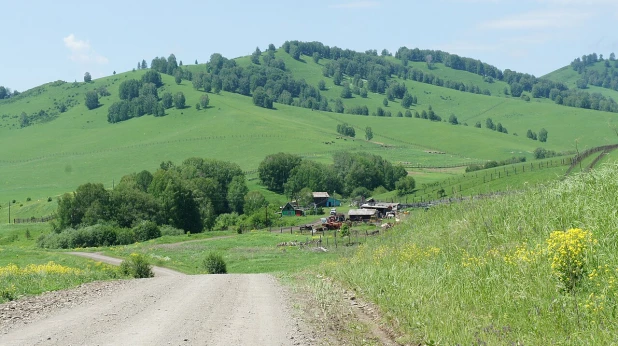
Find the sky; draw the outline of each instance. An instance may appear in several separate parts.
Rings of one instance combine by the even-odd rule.
[[[97,78],[133,69],[143,58],[149,63],[156,56],[168,56],[172,53],[186,64],[207,62],[211,54],[217,52],[228,58],[249,55],[258,47],[264,51],[271,42],[278,48],[287,40],[318,41],[326,45],[359,51],[386,49],[394,53],[400,47],[440,50],[481,60],[502,69],[509,69],[541,76],[568,64],[575,58],[594,52],[608,57],[611,52],[618,52],[618,0],[412,0],[406,1],[384,0],[367,1],[347,0],[322,0],[300,1],[278,0],[248,1],[233,0],[169,1],[65,1],[23,1],[2,1],[0,15],[3,31],[0,41],[0,85],[21,91],[52,81],[82,81],[85,71]]]

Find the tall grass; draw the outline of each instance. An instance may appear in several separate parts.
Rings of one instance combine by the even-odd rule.
[[[340,280],[380,306],[386,319],[402,332],[402,342],[414,342],[444,344],[570,344],[614,344],[618,342],[617,311],[618,244],[615,239],[618,223],[615,193],[618,189],[618,165],[608,165],[591,173],[574,176],[564,181],[495,199],[468,202],[434,208],[427,212],[414,213],[406,222],[389,236],[363,246],[352,256],[324,267],[325,274]],[[565,233],[561,238],[551,232],[581,229],[589,232],[588,247],[581,245],[571,258],[582,263],[577,265],[578,283],[571,288],[565,286],[558,270],[564,270],[565,266],[555,266],[556,249],[570,249],[557,243],[558,239],[568,239],[570,234],[588,234],[584,232]],[[587,252],[580,258],[579,250]]]

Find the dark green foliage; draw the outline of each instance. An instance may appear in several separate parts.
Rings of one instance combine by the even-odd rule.
[[[152,69],[148,71],[141,77],[141,82],[145,84],[146,83],[150,83],[154,84],[157,88],[162,86],[163,85],[160,73]]]
[[[490,161],[484,165],[479,165],[475,164],[467,166],[465,171],[467,172],[465,173],[481,170],[486,168],[490,168],[499,166],[503,166],[518,163],[525,162],[526,158],[522,156],[523,157],[512,157],[512,158],[500,161]]]
[[[345,84],[342,90],[341,94],[341,98],[348,99],[348,98],[352,98],[352,93],[350,88],[348,84]]]
[[[365,116],[369,115],[369,111],[367,106],[365,105],[363,106],[350,106],[344,110],[346,114],[365,115]],[[343,107],[343,104],[340,106]]]
[[[396,116],[399,117],[403,117],[403,113],[400,111],[398,111]]]
[[[139,91],[141,86],[141,82],[137,80],[133,79],[128,80],[124,81],[120,84],[119,89],[119,96],[121,100],[130,100],[139,96]]]
[[[270,109],[274,108],[273,107],[273,101],[272,99],[264,89],[264,88],[260,86],[260,87],[256,88],[253,93],[253,101],[254,105],[265,108]]]
[[[85,96],[85,103],[86,107],[90,110],[97,108],[99,105],[98,93],[95,91],[88,91]]]
[[[408,93],[406,93],[403,98],[401,102],[402,106],[405,108],[409,108],[414,102],[414,98]]]
[[[367,89],[363,88],[360,91],[360,96],[363,98],[367,98],[368,94]]]
[[[312,196],[302,195],[302,189],[308,189],[309,193],[313,191],[342,191],[342,185],[340,180],[334,170],[333,166],[331,166],[308,160],[303,160],[298,166],[294,168],[285,184],[285,194],[292,199],[301,200],[305,197],[311,200],[304,200],[304,205],[309,205],[313,200]]]
[[[252,52],[251,58],[251,62],[255,64],[259,65],[259,59],[262,53],[258,46],[256,49],[253,54]]]
[[[326,85],[324,81],[325,80],[320,80],[318,83],[318,88],[321,92],[322,91],[326,90]]]
[[[207,94],[203,94],[200,98],[200,103],[199,103],[201,107],[205,109],[206,108],[209,106],[209,102],[210,102],[209,98]]]
[[[134,253],[130,255],[129,259],[126,260],[121,263],[120,268],[121,272],[125,275],[135,278],[147,278],[154,277],[154,272],[153,274],[152,268],[145,256],[141,254]]]
[[[479,121],[477,121],[474,126],[477,128],[481,128],[481,122]]]
[[[361,153],[338,152],[333,155],[334,165],[334,169],[343,184],[343,191],[345,195],[349,195],[352,191],[358,187],[363,187],[372,190],[381,185],[388,190],[394,190],[396,181],[408,175],[406,171],[402,166],[393,166],[391,163],[377,155],[366,153]]]
[[[539,132],[538,136],[538,140],[541,142],[546,142],[547,140],[548,133],[546,129],[544,128],[542,128]]]
[[[185,107],[186,101],[184,94],[185,93],[179,92],[177,92],[174,96],[174,104],[175,108],[179,109],[183,109]]]
[[[387,107],[389,103],[387,98],[384,98],[382,103],[383,103],[384,106]]]
[[[490,118],[487,118],[486,121],[486,128],[493,130],[496,130],[496,125],[492,122],[494,121]]]
[[[365,139],[369,141],[373,138],[373,134],[372,129],[371,127],[366,127],[365,132]]]
[[[411,176],[406,176],[399,179],[396,183],[396,187],[398,196],[402,196],[413,193],[415,188],[415,181],[413,177]]]
[[[453,125],[458,125],[459,123],[457,117],[453,114],[451,114],[449,118],[449,123]]]
[[[548,150],[544,148],[539,147],[534,150],[533,154],[536,160],[537,159],[542,159],[549,158],[561,155],[563,155],[552,150]]]
[[[529,129],[528,129],[526,134],[527,138],[534,140],[537,140],[537,134],[531,130]]]
[[[338,124],[337,127],[337,132],[340,134],[345,135],[343,136],[355,137],[355,132],[354,128],[346,123],[342,124]]]
[[[405,117],[411,118],[413,116],[411,111],[410,110],[406,110],[405,115],[404,113]]]
[[[300,156],[281,152],[280,153],[269,155],[261,162],[258,168],[259,177],[262,184],[266,186],[267,189],[280,193],[284,192],[284,185],[293,169],[300,164],[302,160]]]
[[[221,254],[210,252],[206,257],[203,262],[203,266],[208,274],[227,274],[226,264]]]
[[[173,105],[173,97],[171,93],[169,92],[167,92],[163,94],[162,100],[162,104],[165,109],[168,109],[172,107]]]
[[[135,236],[136,241],[141,242],[160,237],[161,233],[159,226],[155,222],[151,221],[140,221],[136,226],[132,228],[132,230]]]
[[[91,82],[92,78],[90,73],[88,72],[87,71],[84,75],[84,82],[88,83]]]
[[[253,214],[257,212],[261,212],[268,204],[268,203],[262,193],[258,191],[250,191],[243,197],[244,201],[243,208],[243,212],[247,215]]]

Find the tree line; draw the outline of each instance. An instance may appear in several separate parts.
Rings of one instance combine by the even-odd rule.
[[[613,53],[610,54],[609,59],[604,59],[601,53],[598,57],[596,53],[592,53],[573,60],[570,65],[573,70],[577,71],[581,78],[577,80],[576,84],[579,89],[585,89],[588,85],[592,85],[608,89],[618,90],[618,61]],[[595,66],[597,62],[603,62],[602,69],[596,68],[588,68]]]
[[[335,153],[333,157],[333,164],[329,165],[303,159],[299,156],[283,152],[267,156],[260,164],[258,170],[259,179],[266,188],[277,193],[284,193],[291,199],[296,199],[303,189],[311,191],[323,191],[331,193],[335,192],[343,196],[355,198],[360,196],[369,197],[374,189],[381,187],[389,191],[395,190],[397,182],[408,176],[404,166],[394,166],[380,156],[362,152],[358,153],[342,152]]]

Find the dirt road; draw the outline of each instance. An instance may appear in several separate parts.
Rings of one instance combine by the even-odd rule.
[[[311,331],[300,321],[295,318],[292,312],[288,293],[272,276],[263,274],[229,275],[185,275],[169,270],[155,272],[156,278],[134,280],[109,294],[89,300],[87,304],[78,304],[69,308],[53,311],[46,317],[25,325],[19,325],[0,335],[0,345],[317,345]],[[97,260],[114,261],[98,255]]]

